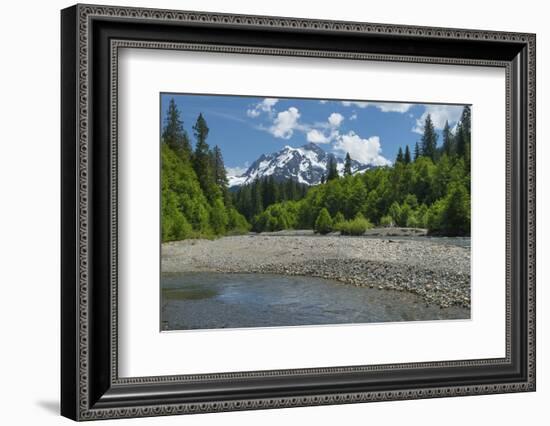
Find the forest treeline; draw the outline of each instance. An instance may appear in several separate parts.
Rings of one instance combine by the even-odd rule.
[[[240,214],[232,204],[232,200],[227,187],[227,177],[221,150],[217,146],[211,149],[207,142],[209,130],[205,118],[200,114],[193,127],[194,149],[184,126],[178,109],[173,98],[169,104],[161,137],[161,214],[162,242],[192,238],[210,238],[227,234],[248,232],[250,225],[244,216]]]
[[[339,230],[344,235],[359,235],[372,226],[399,226],[427,228],[432,235],[470,235],[470,163],[471,113],[469,105],[464,107],[460,120],[452,132],[447,122],[442,133],[442,143],[438,146],[438,136],[430,116],[426,116],[422,137],[412,150],[407,146],[400,148],[392,166],[375,168],[353,175],[349,166],[351,159],[348,153],[343,176],[339,176],[335,167],[329,167],[325,183],[311,187],[299,183],[294,180],[277,181],[272,177],[265,177],[230,191],[220,147],[210,148],[206,141],[209,129],[203,116],[199,115],[193,129],[194,149],[184,128],[174,100],[169,105],[162,134],[162,241],[202,237],[210,237],[248,232],[276,231],[286,229],[314,229],[321,234]]]

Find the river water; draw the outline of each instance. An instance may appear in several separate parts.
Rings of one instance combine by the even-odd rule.
[[[364,323],[398,321],[470,319],[470,312],[468,308],[452,307],[442,309],[437,306],[427,305],[416,295],[404,292],[357,287],[320,278],[261,274],[229,274],[200,272],[196,273],[163,273],[161,280],[161,330],[177,330],[310,325]]]

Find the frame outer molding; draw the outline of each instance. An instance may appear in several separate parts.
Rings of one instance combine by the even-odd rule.
[[[62,11],[62,104],[77,106],[77,110],[71,115],[66,107],[62,108],[62,232],[62,392],[61,414],[76,420],[153,416],[177,414],[349,403],[358,402],[411,399],[527,391],[535,391],[535,136],[536,94],[535,53],[536,39],[535,34],[412,26],[259,16],[88,5],[78,5]],[[522,139],[526,139],[524,158],[519,159],[527,173],[526,192],[523,196],[526,208],[526,248],[527,298],[524,302],[527,309],[527,361],[527,378],[525,382],[472,386],[457,386],[373,392],[338,393],[297,397],[282,397],[218,401],[198,404],[188,403],[166,404],[128,408],[95,408],[90,400],[89,377],[89,278],[90,274],[89,255],[90,210],[89,113],[90,83],[89,79],[90,21],[95,17],[138,20],[142,22],[165,22],[220,25],[234,27],[251,27],[346,33],[377,34],[387,36],[407,36],[426,39],[473,40],[517,43],[525,46],[522,58],[527,68],[526,87],[521,88],[526,106]],[[70,51],[75,51],[74,62],[64,65],[71,56]],[[74,319],[73,324],[66,324]]]

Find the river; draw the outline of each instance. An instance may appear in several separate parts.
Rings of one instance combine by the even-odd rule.
[[[161,280],[161,330],[178,330],[311,325],[431,320],[470,319],[470,309],[455,306],[443,309],[435,305],[428,305],[417,296],[411,293],[348,285],[320,278],[262,274],[236,274],[202,272],[198,273],[163,273]]]

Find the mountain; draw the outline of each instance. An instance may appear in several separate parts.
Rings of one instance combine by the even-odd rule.
[[[239,176],[228,176],[229,184],[230,187],[239,186],[251,183],[256,179],[266,176],[273,176],[277,180],[294,179],[300,183],[311,185],[316,185],[320,183],[323,175],[327,175],[329,159],[332,156],[336,161],[339,174],[343,176],[344,164],[344,160],[326,152],[316,144],[312,143],[307,144],[297,148],[286,146],[281,150],[267,155],[263,154],[255,161],[251,165],[246,172]],[[361,163],[352,159],[352,174],[363,172],[376,166]]]

